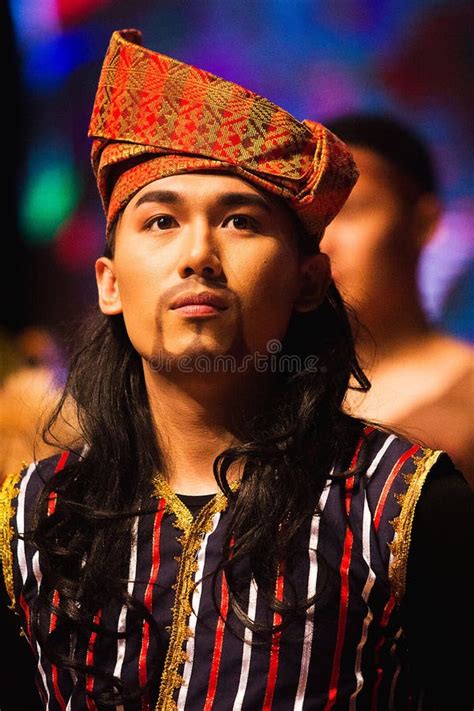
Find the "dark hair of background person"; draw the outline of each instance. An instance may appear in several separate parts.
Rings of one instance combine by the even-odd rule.
[[[341,116],[328,121],[324,124],[342,140],[348,144],[369,149],[378,154],[392,165],[403,175],[411,178],[416,184],[420,193],[439,194],[439,187],[432,159],[428,150],[421,138],[409,127],[393,117],[381,114],[354,113]]]
[[[127,584],[132,516],[149,512],[153,475],[162,468],[162,454],[158,449],[145,386],[142,360],[129,340],[122,315],[105,316],[96,310],[83,330],[81,340],[73,356],[66,388],[50,428],[68,397],[76,401],[80,426],[87,448],[83,455],[45,485],[37,509],[34,528],[29,537],[39,551],[43,575],[40,593],[32,623],[47,656],[53,664],[72,669],[82,677],[87,672],[102,678],[108,690],[96,693],[98,703],[115,704],[132,700],[146,691],[122,685],[114,690],[113,676],[86,667],[79,659],[69,657],[70,634],[84,635],[94,629],[100,634],[115,634],[91,623],[96,612],[112,599],[126,605],[139,624],[146,618],[154,635],[160,636],[151,614],[127,593]],[[322,304],[312,312],[293,315],[282,346],[282,354],[317,357],[317,369],[279,374],[275,394],[263,413],[248,423],[238,412],[234,418],[241,445],[227,449],[214,461],[214,473],[220,488],[235,502],[220,563],[227,577],[232,607],[236,617],[249,626],[253,625],[244,613],[240,590],[239,567],[243,561],[266,595],[270,608],[282,612],[285,625],[293,614],[301,614],[314,600],[292,600],[286,605],[274,599],[274,584],[278,563],[283,559],[288,560],[302,527],[314,513],[320,494],[336,460],[346,468],[363,425],[340,411],[351,376],[363,391],[370,386],[357,361],[351,329],[345,306],[333,282]],[[227,473],[232,462],[244,462],[244,475],[237,495],[230,490]],[[162,655],[147,688],[156,688],[166,652],[162,644]],[[47,619],[53,608],[59,620],[51,634],[40,621]],[[50,491],[58,492],[55,514],[45,515]],[[308,252],[308,235],[301,237],[301,252]],[[57,608],[52,605],[52,591],[60,591]]]

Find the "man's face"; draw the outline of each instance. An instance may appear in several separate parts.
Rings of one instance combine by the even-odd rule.
[[[384,293],[387,287],[387,280],[405,264],[407,257],[413,261],[415,242],[413,238],[412,213],[401,196],[399,184],[400,178],[384,159],[371,150],[352,146],[351,150],[360,171],[360,177],[342,210],[327,228],[320,248],[330,256],[334,279],[348,301],[356,306],[363,305],[378,293]]]
[[[297,298],[301,289],[304,263],[322,261],[322,254],[303,259],[299,254],[293,223],[287,210],[280,202],[237,177],[204,173],[192,173],[158,179],[142,188],[131,200],[123,212],[116,229],[115,252],[112,260],[102,258],[96,263],[101,307],[106,314],[122,313],[131,342],[143,358],[233,354],[238,358],[244,354],[267,353],[266,345],[270,339],[283,340]],[[206,304],[180,304],[181,299],[192,299],[205,293],[211,301]],[[320,277],[324,283],[324,268]]]

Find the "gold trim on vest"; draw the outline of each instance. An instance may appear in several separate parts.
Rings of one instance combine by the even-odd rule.
[[[400,514],[390,522],[394,526],[395,532],[394,540],[389,546],[391,551],[392,559],[389,568],[389,577],[395,597],[400,603],[405,592],[407,568],[415,509],[430,470],[443,451],[426,448],[421,456],[415,456],[416,469],[413,473],[405,475],[405,480],[408,485],[406,493],[401,495],[396,495],[397,500],[401,505]]]
[[[14,610],[16,603],[14,594],[13,579],[13,556],[11,546],[14,531],[10,523],[14,512],[12,503],[14,498],[18,495],[19,480],[24,469],[27,465],[23,464],[19,472],[7,476],[2,483],[0,490],[0,556],[2,563],[4,581],[6,590],[11,601],[10,608]]]
[[[206,534],[212,531],[214,515],[225,510],[228,503],[226,496],[219,492],[200,512],[194,521],[191,513],[172,490],[161,474],[157,474],[154,479],[155,494],[165,499],[167,508],[176,516],[177,524],[183,531],[183,535],[177,539],[182,546],[182,553],[179,560],[179,567],[175,586],[175,598],[172,610],[173,616],[170,635],[170,640],[161,681],[159,696],[156,706],[156,711],[171,711],[178,708],[173,698],[175,690],[182,685],[183,679],[178,672],[180,665],[185,662],[187,657],[184,647],[185,642],[192,634],[188,624],[189,618],[192,612],[190,598],[195,585],[194,576],[197,570],[197,555]]]

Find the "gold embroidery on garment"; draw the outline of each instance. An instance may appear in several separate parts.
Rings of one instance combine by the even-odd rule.
[[[11,602],[9,606],[13,610],[15,607],[15,602],[13,582],[13,558],[11,546],[14,531],[10,523],[13,513],[13,499],[17,496],[20,477],[24,467],[17,473],[9,475],[4,479],[0,489],[0,556],[2,564],[5,587]]]
[[[181,528],[185,533],[189,531],[193,523],[193,516],[189,510],[177,495],[171,488],[166,480],[161,473],[157,473],[153,480],[154,494],[158,497],[162,497],[166,503],[166,508],[168,512],[174,514],[176,518],[177,527]]]
[[[162,475],[158,474],[154,479],[155,495],[165,498],[167,510],[171,511],[176,517],[178,526],[183,530],[183,535],[177,539],[182,546],[176,583],[173,587],[175,591],[175,596],[169,645],[161,680],[160,689],[155,711],[174,711],[177,707],[173,697],[175,690],[182,685],[184,680],[177,670],[188,658],[183,646],[192,633],[188,621],[192,611],[190,599],[195,586],[194,577],[198,567],[197,556],[205,535],[212,531],[214,515],[226,509],[228,501],[224,493],[219,493],[207,504],[203,508],[194,521],[191,513],[172,490]],[[234,491],[240,483],[234,482],[231,487]]]
[[[416,506],[430,470],[442,453],[440,450],[423,449],[423,455],[414,457],[416,468],[412,474],[404,476],[409,486],[404,495],[395,494],[397,500],[401,505],[400,514],[390,522],[395,530],[395,537],[390,546],[392,558],[389,568],[389,579],[395,596],[398,602],[402,600],[405,590],[408,558],[411,542],[412,529]]]

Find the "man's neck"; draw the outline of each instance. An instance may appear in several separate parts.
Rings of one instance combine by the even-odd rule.
[[[182,494],[198,495],[216,492],[218,488],[213,472],[213,463],[217,455],[231,445],[239,443],[235,425],[237,413],[242,412],[251,417],[264,400],[268,391],[268,383],[226,374],[217,378],[209,374],[197,376],[188,374],[186,378],[181,377],[175,378],[153,373],[145,365],[145,380],[152,414],[164,465],[164,474],[173,490]],[[228,479],[237,479],[242,472],[234,466],[229,472]]]
[[[365,305],[355,309],[360,326],[356,323],[354,327],[358,355],[362,363],[366,365],[391,360],[421,344],[432,335],[433,329],[429,324],[423,311],[415,288],[387,290],[387,294],[375,294],[366,300]]]

